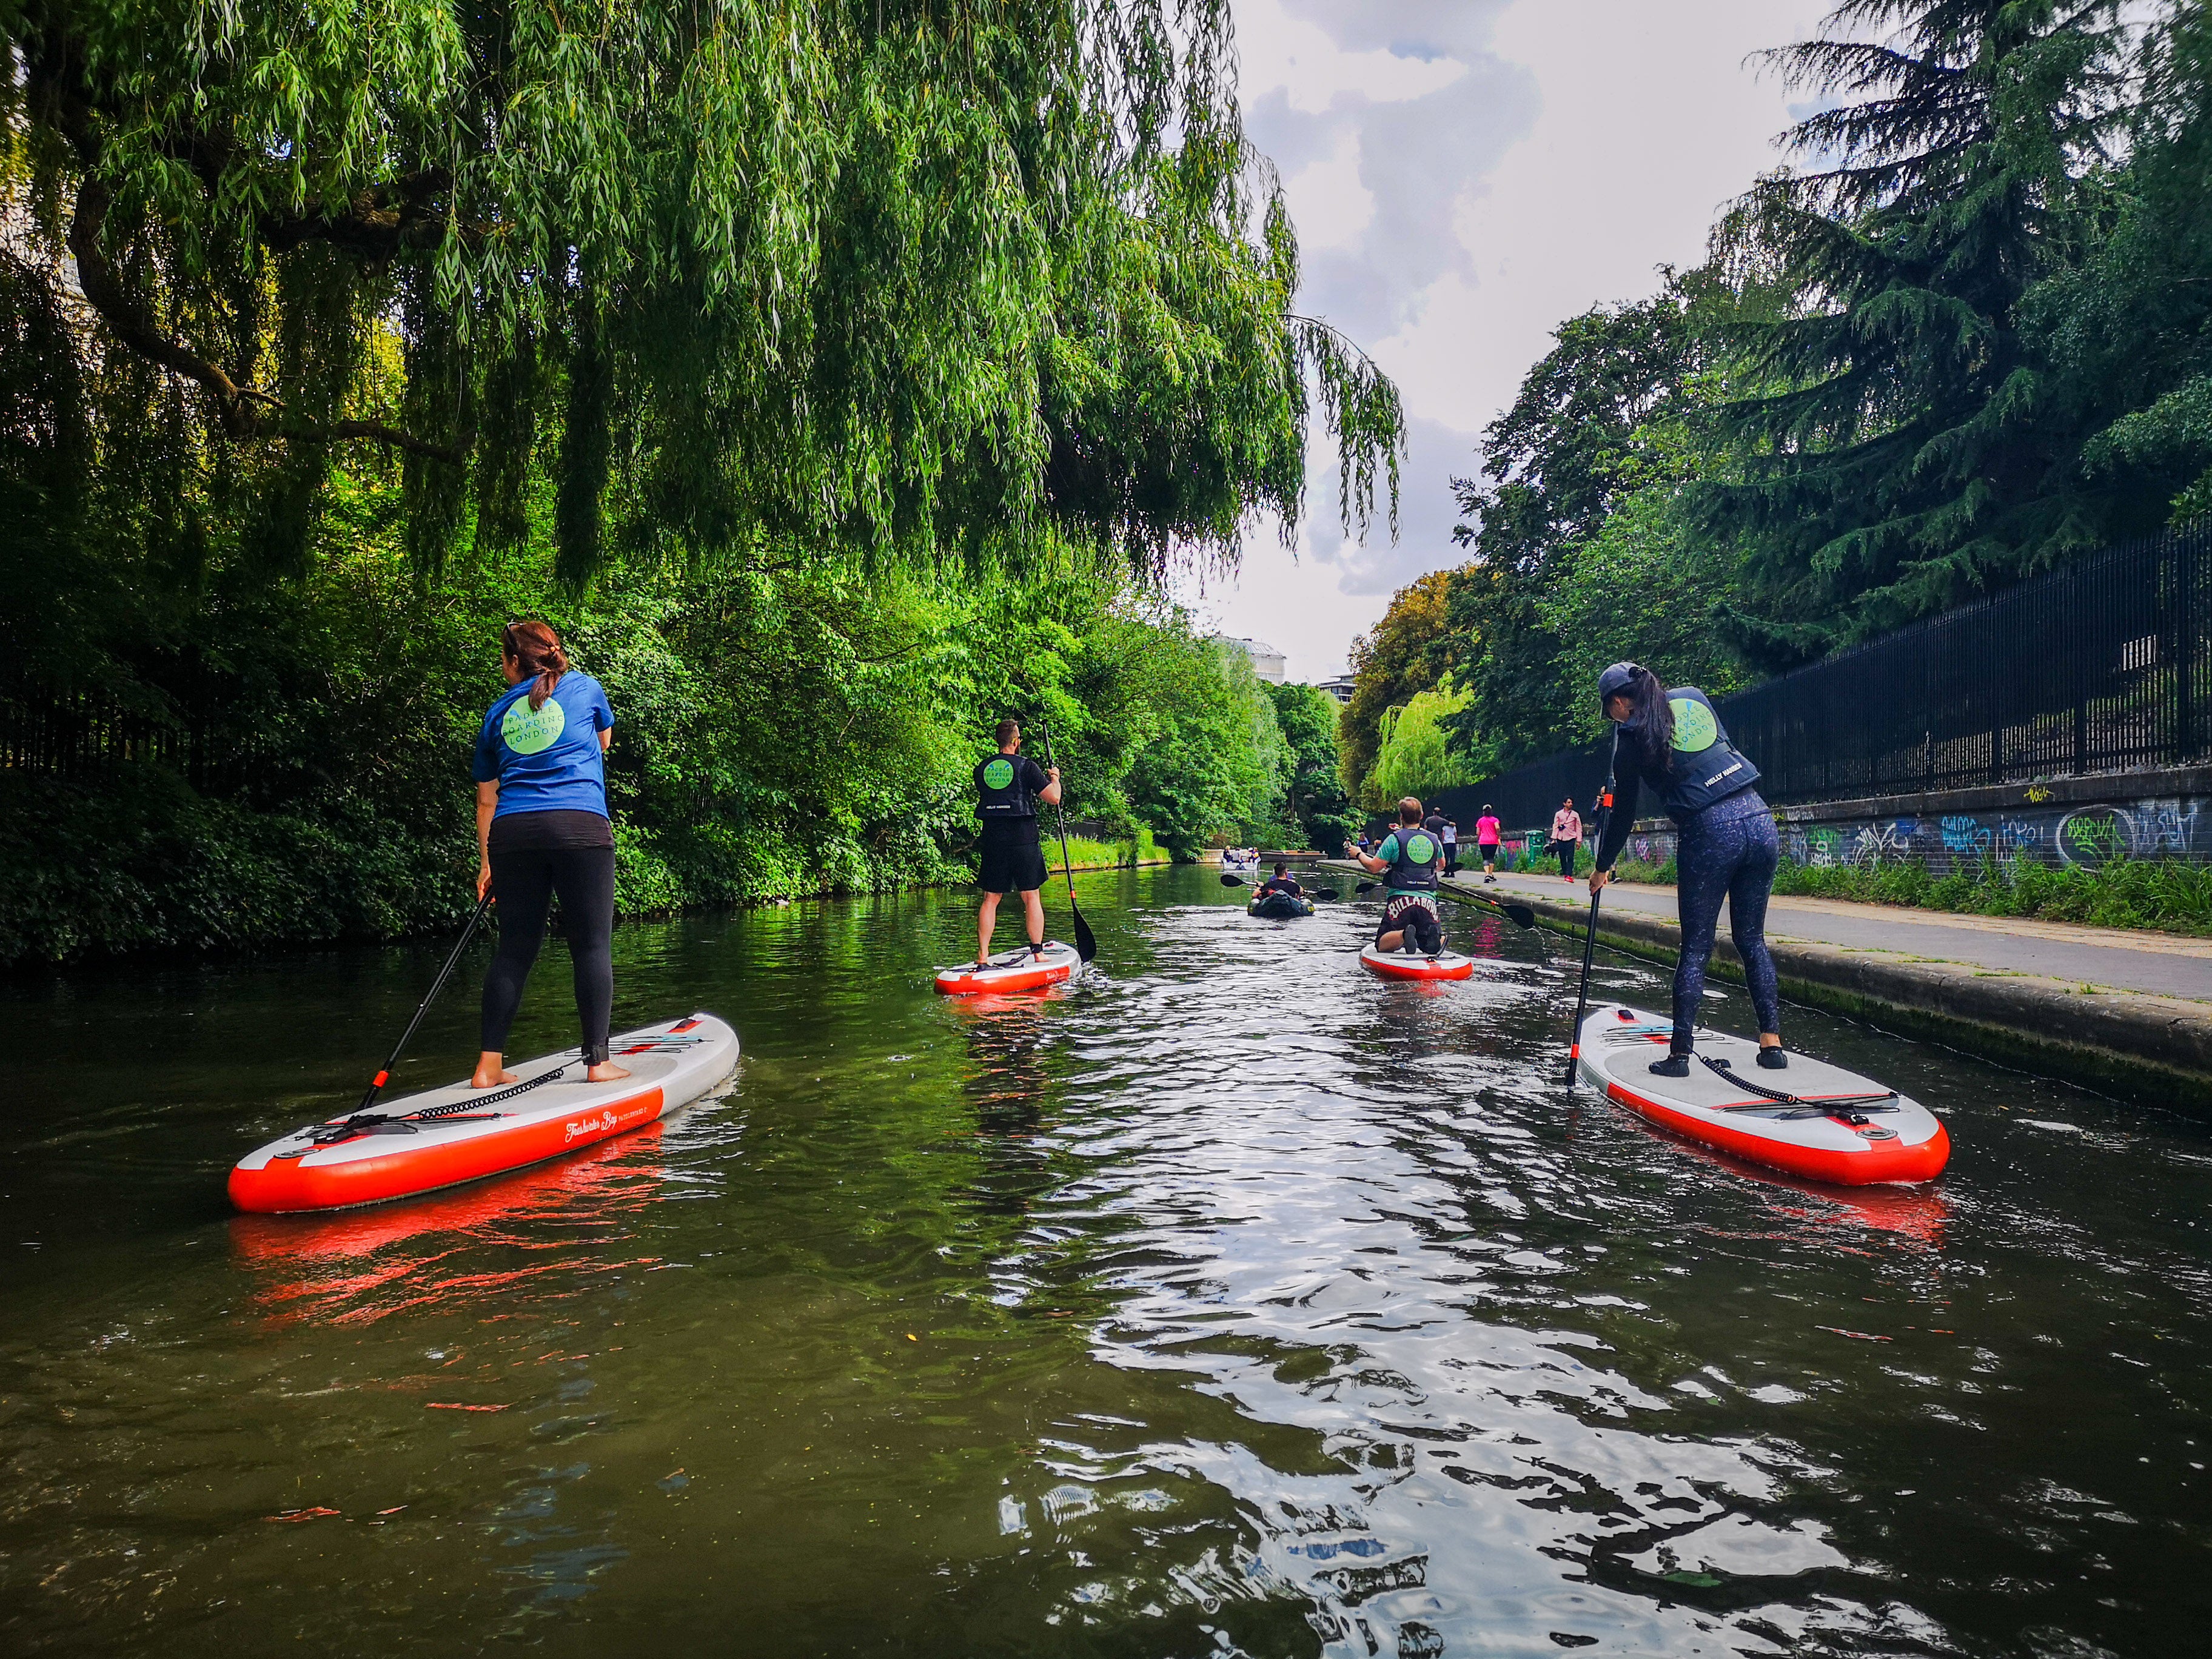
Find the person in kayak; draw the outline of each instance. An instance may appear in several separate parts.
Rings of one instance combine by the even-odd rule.
[[[1492,805],[1485,804],[1476,825],[1476,838],[1486,884],[1495,884],[1494,869],[1499,855],[1501,836],[1501,824]]]
[[[1288,874],[1287,862],[1279,861],[1274,864],[1272,876],[1255,890],[1255,899],[1262,899],[1279,894],[1292,897],[1303,897],[1303,886]]]
[[[1568,885],[1574,882],[1574,866],[1583,836],[1583,823],[1570,796],[1555,814],[1551,829],[1552,850],[1559,859],[1563,878]]]
[[[615,859],[604,765],[615,721],[605,691],[591,675],[571,670],[558,635],[547,623],[534,620],[509,623],[501,635],[501,668],[509,688],[488,710],[477,739],[472,768],[480,861],[477,893],[495,895],[500,937],[482,996],[480,1054],[470,1086],[484,1090],[519,1080],[502,1066],[506,1041],[544,933],[551,900],[558,894],[571,957],[583,1057],[591,1081],[607,1081],[630,1074],[609,1059]]]
[[[1598,686],[1601,708],[1615,726],[1613,767],[1615,801],[1604,825],[1589,885],[1593,894],[1603,890],[1635,820],[1640,787],[1650,786],[1680,830],[1677,861],[1680,949],[1673,983],[1674,1027],[1668,1057],[1649,1066],[1659,1076],[1686,1077],[1721,903],[1729,904],[1731,932],[1760,1028],[1759,1066],[1771,1070],[1787,1066],[1780,1036],[1777,969],[1764,936],[1764,919],[1779,859],[1779,839],[1770,810],[1755,787],[1759,771],[1733,745],[1705,695],[1691,685],[1667,689],[1648,668],[1624,661],[1603,671]]]
[[[1346,852],[1370,872],[1385,876],[1386,900],[1374,944],[1376,950],[1386,952],[1403,948],[1409,953],[1436,957],[1443,949],[1441,922],[1435,905],[1443,844],[1424,824],[1420,801],[1409,797],[1399,803],[1399,824],[1370,855],[1346,846]]]
[[[1043,769],[1019,752],[1022,734],[1017,721],[1003,720],[995,729],[998,752],[978,763],[974,771],[981,830],[978,884],[983,895],[979,909],[977,969],[988,968],[1000,900],[1009,892],[1019,892],[1024,908],[1028,944],[1034,957],[1044,954],[1045,926],[1041,891],[1048,875],[1039,838],[1036,804],[1057,804],[1062,797],[1059,769]]]

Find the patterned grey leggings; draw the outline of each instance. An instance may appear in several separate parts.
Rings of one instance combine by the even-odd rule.
[[[1670,1051],[1681,1055],[1691,1052],[1721,905],[1725,898],[1729,906],[1732,939],[1741,961],[1761,1032],[1779,1032],[1779,1001],[1776,967],[1764,937],[1765,916],[1780,854],[1779,839],[1768,806],[1755,790],[1746,790],[1707,808],[1681,830],[1678,856],[1678,904],[1682,944],[1673,984],[1674,1036]]]

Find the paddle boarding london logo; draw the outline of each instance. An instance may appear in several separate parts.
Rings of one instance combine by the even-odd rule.
[[[558,701],[550,696],[539,709],[532,711],[526,693],[511,703],[501,720],[501,736],[507,747],[519,755],[532,755],[544,750],[561,737],[565,728],[565,715]]]
[[[1432,862],[1439,854],[1440,849],[1437,843],[1425,833],[1416,832],[1407,842],[1407,854],[1410,861],[1418,865],[1424,865]]]
[[[1712,711],[1705,705],[1689,698],[1669,698],[1669,707],[1674,720],[1673,746],[1678,752],[1694,753],[1710,748],[1718,740],[1718,723]]]
[[[1011,762],[1002,756],[989,761],[984,768],[983,775],[986,784],[992,789],[1004,789],[1012,781],[1015,769]]]

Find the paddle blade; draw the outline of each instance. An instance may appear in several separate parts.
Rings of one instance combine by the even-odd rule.
[[[1086,964],[1094,959],[1097,952],[1097,942],[1090,926],[1075,903],[1071,890],[1071,908],[1076,945],[1080,960]]]
[[[1371,892],[1376,889],[1378,884],[1370,881],[1364,881],[1358,884],[1354,889],[1355,896],[1364,896]]]
[[[1240,887],[1245,884],[1245,879],[1242,875],[1230,872],[1222,872],[1218,878],[1220,884],[1225,887]]]
[[[1340,895],[1337,890],[1331,888],[1317,888],[1310,890],[1309,897],[1319,902],[1334,902],[1339,900]]]
[[[1536,918],[1533,910],[1526,905],[1509,902],[1502,904],[1500,908],[1510,921],[1521,928],[1530,929],[1536,926]]]

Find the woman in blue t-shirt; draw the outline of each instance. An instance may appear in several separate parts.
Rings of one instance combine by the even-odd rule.
[[[609,1061],[614,859],[603,757],[611,743],[614,718],[602,685],[588,674],[571,671],[556,630],[540,621],[508,624],[501,638],[502,670],[511,689],[490,706],[476,743],[473,769],[480,860],[477,894],[496,893],[500,941],[483,988],[481,1053],[471,1085],[483,1090],[519,1080],[502,1066],[505,1043],[557,892],[571,953],[583,1057],[593,1082],[629,1075]]]

